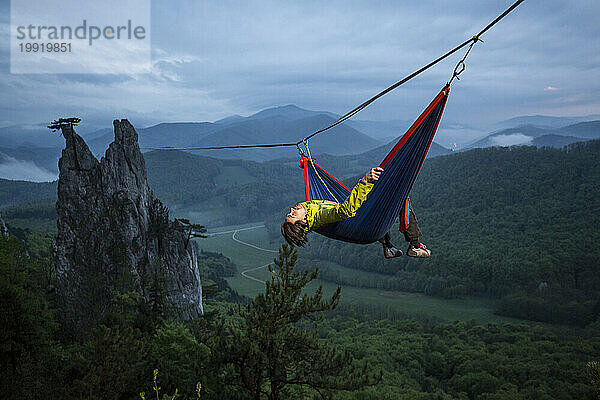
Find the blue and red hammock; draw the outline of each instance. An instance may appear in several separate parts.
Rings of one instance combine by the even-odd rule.
[[[440,121],[449,92],[449,86],[446,85],[410,128],[399,140],[380,165],[384,170],[379,179],[353,218],[327,225],[316,230],[320,234],[331,238],[348,242],[363,244],[372,243],[383,237],[390,229],[400,214],[401,228],[406,229],[408,222],[408,196],[427,154]],[[300,161],[300,167],[304,172],[305,192],[306,200],[327,200],[341,203],[350,195],[350,190],[318,165],[311,158],[303,156]]]

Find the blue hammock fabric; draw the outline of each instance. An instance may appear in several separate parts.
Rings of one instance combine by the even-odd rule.
[[[327,225],[316,230],[320,234],[335,239],[348,242],[362,244],[372,243],[383,237],[389,231],[403,207],[420,170],[439,124],[449,93],[449,86],[446,85],[380,164],[384,171],[353,218]],[[304,171],[306,200],[327,200],[341,203],[350,195],[350,190],[306,156],[301,158],[300,166]]]

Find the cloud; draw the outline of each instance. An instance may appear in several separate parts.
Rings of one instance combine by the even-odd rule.
[[[11,180],[16,180],[36,182],[51,182],[57,180],[58,175],[39,167],[34,162],[19,160],[0,153],[2,160],[0,163],[0,178]]]
[[[108,127],[113,117],[128,117],[139,124],[180,121],[211,121],[233,114],[247,115],[267,107],[284,104],[295,104],[308,109],[326,110],[342,114],[474,34],[504,9],[498,2],[456,1],[451,8],[441,0],[381,2],[279,2],[266,0],[261,2],[194,2],[177,0],[170,2],[152,2],[152,63],[145,69],[134,70],[127,74],[12,75],[1,70],[9,55],[0,48],[0,120],[13,124],[50,120],[60,115],[79,115],[86,121],[104,119]],[[600,37],[600,26],[596,20],[600,7],[598,1],[565,2],[561,0],[542,2],[525,2],[484,36],[485,42],[476,45],[467,61],[467,71],[454,84],[441,127],[448,121],[460,121],[477,127],[525,114],[577,115],[600,113],[600,41],[591,39]],[[358,116],[362,119],[414,119],[449,78],[461,51],[373,104]],[[580,102],[558,101],[558,97],[572,98],[586,93]],[[559,89],[560,97],[544,93]],[[118,58],[111,66],[120,67]]]
[[[94,79],[90,82],[84,78],[69,82],[64,77],[57,75],[46,76],[40,75],[0,75],[0,114],[0,118],[10,122],[9,125],[41,121],[50,121],[58,117],[69,116],[77,116],[82,118],[81,128],[85,128],[92,121],[96,124],[102,120],[105,127],[110,127],[113,119],[120,118],[127,118],[137,126],[146,126],[160,122],[189,121],[203,121],[225,117],[231,113],[240,113],[224,99],[215,99],[209,91],[200,87],[170,80],[165,77],[164,71],[103,84]]]
[[[201,58],[190,54],[171,54],[159,48],[155,48],[153,51],[154,56],[153,57],[150,70],[145,72],[150,72],[151,77],[163,81],[181,82],[185,80],[178,73],[179,69],[186,64],[197,63],[203,62]],[[133,76],[137,79],[145,79],[141,73]]]
[[[532,137],[519,133],[515,133],[515,134],[494,136],[490,138],[493,146],[506,146],[523,145],[532,143],[533,139]]]
[[[454,145],[461,147],[465,146],[485,136],[488,132],[471,128],[467,126],[459,126],[448,124],[449,125],[439,127],[434,140],[441,145],[448,148],[454,148]]]

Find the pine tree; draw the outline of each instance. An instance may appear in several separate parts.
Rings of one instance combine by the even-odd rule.
[[[239,309],[239,320],[229,325],[230,338],[223,338],[222,348],[239,375],[238,383],[255,399],[266,398],[270,400],[293,397],[298,399],[304,391],[326,398],[332,390],[356,390],[379,382],[381,374],[369,373],[366,364],[362,367],[355,366],[349,353],[337,351],[321,342],[315,334],[297,326],[298,322],[306,318],[313,318],[321,312],[334,309],[339,303],[341,288],[337,289],[330,299],[323,299],[322,287],[318,288],[312,296],[306,293],[306,286],[318,276],[318,270],[300,272],[296,269],[297,251],[283,243],[279,251],[279,258],[274,260],[278,272],[269,267],[272,277],[266,284],[265,292],[255,297],[247,307]]]
[[[60,349],[52,347],[56,345],[52,338],[57,326],[52,317],[52,311],[44,296],[44,289],[40,284],[40,278],[43,261],[30,256],[22,242],[14,236],[5,236],[0,233],[0,371],[0,392],[3,398],[17,398],[24,399],[43,398],[48,395],[48,385],[53,377]]]

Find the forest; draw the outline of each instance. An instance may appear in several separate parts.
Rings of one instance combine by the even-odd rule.
[[[342,282],[359,287],[373,287],[422,293],[448,298],[472,295],[501,299],[498,314],[548,322],[563,322],[583,326],[597,319],[600,313],[600,277],[598,273],[600,208],[600,141],[591,142],[571,145],[562,150],[530,147],[476,149],[463,153],[438,157],[425,163],[411,194],[411,203],[424,236],[420,239],[432,250],[432,257],[425,262],[404,257],[390,261],[381,257],[380,245],[356,246],[310,234],[309,244],[300,256],[317,263],[319,259],[356,269],[386,275],[378,280],[368,273]],[[266,223],[273,241],[279,236],[280,212],[267,218]],[[391,241],[401,247],[405,246],[404,237],[394,227]],[[321,278],[342,283],[336,273],[325,268]]]
[[[561,321],[574,325],[584,326],[598,318],[600,307],[600,282],[598,277],[600,205],[600,140],[570,145],[562,149],[526,147],[476,149],[472,151],[427,159],[411,194],[412,204],[425,236],[421,240],[433,250],[431,259],[424,263],[404,258],[387,261],[380,256],[378,245],[354,246],[312,235],[307,249],[300,252],[300,259],[332,262],[351,268],[386,275],[379,279],[370,274],[348,280],[322,265],[321,279],[361,287],[371,287],[422,293],[448,299],[468,295],[500,299],[497,314],[553,323]],[[221,224],[242,223],[263,217],[273,242],[280,241],[279,224],[285,207],[303,199],[300,170],[286,160],[263,163],[239,160],[218,160],[175,151],[155,151],[145,154],[150,187],[171,207],[178,210],[200,202],[212,201],[222,214]],[[54,201],[48,196],[56,185],[0,181],[6,204],[22,203],[4,209],[3,214],[26,225],[41,224],[47,229],[53,230]],[[342,174],[353,170],[352,157],[323,156],[324,167]],[[392,229],[393,242],[403,248],[404,240],[397,230]],[[351,186],[356,179],[352,177],[345,181]],[[23,200],[33,201],[24,208]]]
[[[254,298],[240,296],[226,281],[239,270],[224,254],[200,251],[197,259],[203,287],[204,317],[192,322],[181,322],[157,280],[150,299],[142,300],[127,282],[113,289],[105,318],[88,332],[66,332],[59,317],[64,312],[55,301],[56,272],[51,257],[56,215],[50,187],[2,182],[7,194],[30,202],[6,202],[2,214],[8,225],[9,237],[0,236],[1,363],[0,391],[8,399],[137,399],[141,398],[184,399],[593,399],[600,395],[600,308],[597,273],[600,164],[600,141],[558,150],[525,147],[482,149],[430,159],[424,165],[411,196],[427,244],[434,254],[424,262],[402,259],[384,262],[379,245],[355,246],[311,236],[309,247],[298,251],[282,246],[264,291]],[[231,204],[265,217],[275,245],[279,247],[278,224],[285,203],[298,201],[298,194],[289,189],[300,181],[294,166],[240,161],[219,161],[204,158],[207,170],[226,172],[204,181],[201,174],[173,186],[172,197],[222,195]],[[306,291],[305,286],[316,278],[338,284],[419,293],[446,298],[479,296],[497,299],[496,314],[521,319],[504,323],[453,321],[396,312],[383,305],[339,304],[343,289],[328,297],[319,291]],[[166,194],[169,182],[177,182],[167,167],[175,153],[161,152],[162,161],[149,168],[150,185],[158,195]],[[329,266],[336,264],[367,272],[349,277]],[[235,179],[235,173],[243,170],[251,183]],[[400,246],[404,243],[395,229],[391,237]],[[263,201],[266,190],[271,194],[272,203]],[[190,156],[188,169],[199,159]],[[577,252],[564,251],[575,243]],[[161,169],[165,176],[151,178]]]
[[[425,236],[421,240],[433,250],[431,259],[424,263],[404,258],[387,261],[381,257],[378,245],[354,246],[312,235],[307,249],[300,252],[300,257],[319,265],[319,259],[356,269],[386,275],[379,279],[370,274],[348,280],[322,265],[321,279],[361,287],[371,287],[422,293],[445,298],[479,296],[500,299],[497,314],[553,323],[561,321],[581,327],[597,319],[600,311],[600,282],[598,277],[600,205],[600,141],[589,141],[560,149],[527,147],[477,149],[466,152],[427,159],[411,194],[412,204]],[[218,160],[175,151],[157,151],[145,154],[149,183],[154,192],[175,210],[211,200],[222,214],[221,224],[240,223],[263,218],[273,241],[280,241],[279,224],[285,207],[303,199],[300,170],[286,160],[263,163],[239,160]],[[26,225],[37,224],[53,230],[54,200],[46,198],[56,185],[0,181],[5,206],[23,200],[32,200],[25,208],[22,203],[4,209],[2,213]],[[323,156],[325,167],[341,174],[354,168],[351,157]],[[393,242],[403,248],[404,240],[397,230],[392,229]],[[345,182],[351,186],[357,179],[352,177]]]
[[[264,291],[253,299],[236,296],[230,289],[210,282],[228,283],[223,278],[231,274],[234,266],[225,256],[214,253],[199,253],[202,277],[206,285],[203,318],[188,323],[174,320],[161,290],[147,302],[126,287],[115,288],[105,320],[77,340],[61,328],[51,290],[56,274],[48,255],[49,239],[39,235],[33,239],[30,232],[25,241],[47,251],[36,251],[15,236],[0,236],[0,295],[3,305],[0,315],[0,361],[4,372],[0,377],[0,390],[6,399],[151,399],[260,399],[594,399],[600,392],[600,322],[595,322],[582,329],[518,323],[484,324],[474,322],[454,322],[391,314],[382,307],[337,307],[343,291],[338,290],[329,298],[318,291],[302,294],[306,285],[320,273],[310,266],[298,263],[296,250],[283,245],[272,268],[273,274]]]

